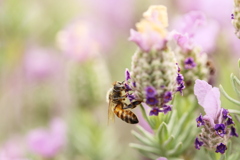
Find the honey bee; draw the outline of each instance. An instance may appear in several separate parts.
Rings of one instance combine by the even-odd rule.
[[[113,123],[115,116],[115,115],[127,123],[134,124],[138,123],[139,122],[137,117],[132,111],[128,110],[129,108],[133,109],[134,108],[142,102],[143,101],[136,101],[129,103],[131,104],[126,104],[124,101],[127,96],[122,94],[123,91],[126,91],[125,84],[124,86],[124,81],[122,82],[118,82],[118,81],[113,83],[113,86],[109,91],[107,95],[108,100],[109,104],[108,109],[108,124],[111,120]]]

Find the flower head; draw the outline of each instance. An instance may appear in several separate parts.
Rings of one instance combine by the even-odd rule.
[[[235,129],[232,125],[234,124],[231,117],[228,113],[228,110],[221,108],[220,93],[218,88],[214,87],[213,87],[206,82],[202,80],[196,80],[194,87],[194,93],[198,99],[198,103],[203,107],[206,114],[202,118],[201,114],[196,120],[198,124],[197,127],[203,126],[204,128],[200,134],[199,135],[199,140],[204,142],[203,146],[208,149],[213,150],[222,154],[224,153],[227,148],[225,144],[227,144],[228,140],[233,136],[238,136]],[[195,141],[195,145],[196,147],[196,143]]]

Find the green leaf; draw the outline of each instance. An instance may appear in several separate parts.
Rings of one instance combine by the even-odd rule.
[[[160,143],[161,144],[165,143],[164,142],[164,140],[165,142],[168,136],[168,131],[167,126],[165,122],[162,122],[156,133]]]
[[[230,97],[226,92],[221,85],[219,87],[221,92],[225,97],[226,98],[230,101],[239,106],[240,106],[240,102]]]
[[[141,152],[142,151],[153,153],[158,154],[156,155],[161,155],[161,151],[160,150],[153,147],[151,147],[143,145],[132,143],[130,143],[129,146],[133,148],[137,149]]]
[[[139,125],[136,126],[140,132],[144,135],[144,137],[148,139],[149,141],[154,142],[154,139],[153,134],[152,134],[147,131],[142,127]]]
[[[174,136],[172,135],[164,142],[163,146],[164,148],[168,148],[174,140]]]
[[[131,133],[141,142],[145,144],[150,146],[153,145],[153,141],[143,136],[136,132],[137,131],[132,130]]]
[[[167,155],[170,156],[174,156],[176,152],[179,152],[177,151],[181,150],[182,146],[182,142],[179,142],[175,147],[174,149],[170,150],[167,151]]]
[[[177,124],[175,124],[175,129],[174,130],[175,136],[178,136],[181,132],[183,129],[184,124],[186,121],[188,115],[186,114],[188,113],[184,113],[184,114],[181,118]]]
[[[173,110],[172,113],[170,120],[168,124],[168,128],[170,133],[172,133],[174,130],[174,125],[176,124],[177,118],[177,111],[175,110]]]

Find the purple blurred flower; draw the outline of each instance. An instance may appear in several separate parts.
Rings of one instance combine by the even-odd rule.
[[[58,63],[55,56],[53,56],[54,54],[54,52],[50,50],[35,48],[34,48],[27,50],[27,52],[25,53],[24,62],[24,69],[28,78],[35,80],[42,80],[49,77],[51,75],[56,71],[57,71],[58,65]]]
[[[28,143],[31,150],[36,153],[39,154],[44,157],[53,157],[65,146],[66,142],[66,127],[64,122],[60,119],[55,119],[51,122],[50,129],[48,130],[41,128],[36,129],[30,132],[28,136]]]
[[[228,118],[227,123],[226,121],[226,125],[230,125],[234,124],[234,120],[233,122],[232,118]]]
[[[222,115],[224,119],[231,118],[230,114],[229,116],[229,111],[228,110],[223,108],[222,113]]]
[[[215,152],[217,153],[221,152],[219,153],[224,154],[225,152],[226,149],[227,151],[227,146],[222,143],[220,143],[217,147]]]

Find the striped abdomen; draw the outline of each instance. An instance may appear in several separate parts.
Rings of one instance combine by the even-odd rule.
[[[132,111],[128,110],[124,110],[123,108],[123,104],[119,103],[119,105],[118,103],[114,109],[114,113],[120,118],[124,121],[131,124],[135,124],[138,123],[138,119],[137,117]]]

